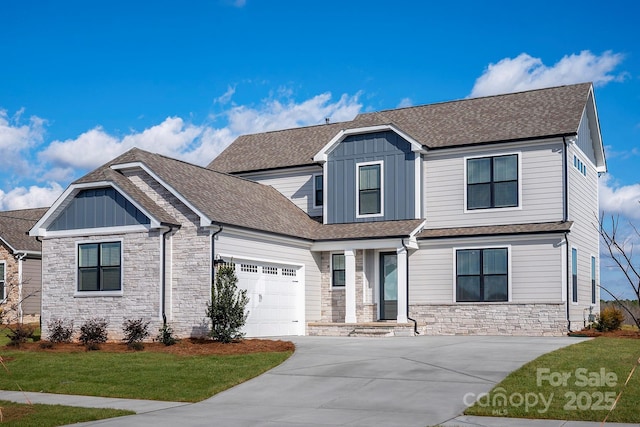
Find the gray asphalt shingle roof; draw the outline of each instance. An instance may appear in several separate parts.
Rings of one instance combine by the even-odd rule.
[[[37,208],[33,209],[6,211],[0,212],[0,239],[4,240],[13,250],[20,251],[41,252],[41,243],[34,237],[29,237],[27,233],[49,208]]]
[[[529,234],[569,232],[573,223],[572,221],[561,221],[559,222],[533,223],[502,225],[449,228],[425,229],[416,235],[418,239],[450,238],[455,237],[486,236],[501,235]]]
[[[574,135],[577,131],[591,88],[591,83],[578,84],[516,93],[476,98],[362,114],[351,121],[240,136],[224,151],[211,162],[208,167],[222,172],[233,173],[308,165],[314,163],[312,159],[340,130],[387,124],[393,124],[420,143],[432,149],[507,141]]]

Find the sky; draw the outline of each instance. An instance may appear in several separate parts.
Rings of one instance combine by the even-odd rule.
[[[75,1],[53,2],[26,0],[0,4],[0,210],[50,206],[72,181],[134,146],[205,166],[239,135],[293,127],[348,120],[359,113],[589,81],[593,82],[609,172],[601,176],[600,210],[619,218],[619,234],[629,246],[640,241],[630,224],[640,224],[640,91],[640,35],[637,26],[640,4],[634,1],[452,1],[220,0],[171,2],[167,1]],[[622,275],[604,253],[600,280],[618,296],[631,297]]]

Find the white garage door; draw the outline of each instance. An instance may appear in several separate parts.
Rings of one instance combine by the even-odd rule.
[[[249,313],[244,331],[248,337],[295,335],[304,335],[304,323],[302,305],[302,285],[299,279],[300,267],[283,265],[261,263],[249,261],[236,261],[236,271],[238,278],[238,286],[246,290],[250,301],[247,308]]]

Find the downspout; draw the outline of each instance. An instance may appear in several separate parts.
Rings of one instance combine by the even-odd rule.
[[[417,325],[417,321],[409,316],[409,253],[408,248],[405,243],[403,238],[401,239],[401,243],[406,252],[406,303],[407,319],[413,322],[414,326],[414,333],[419,336]]]
[[[216,266],[215,253],[215,238],[218,234],[222,232],[223,228],[223,226],[221,225],[217,225],[219,228],[216,232],[211,234],[211,271],[212,275],[211,282],[212,287],[215,281],[215,270]]]
[[[22,263],[23,259],[28,255],[26,253],[15,255],[18,262],[18,311],[19,321],[21,325],[23,322],[23,311],[22,307],[23,289],[23,272]]]
[[[568,221],[568,162],[567,158],[568,154],[568,145],[565,137],[563,137],[563,186],[564,184],[563,193],[563,222]],[[569,293],[571,278],[570,270],[569,247],[568,233],[564,232],[566,247],[565,249],[566,253],[566,276],[567,274],[566,283],[566,312],[567,328],[570,333],[571,331],[570,308],[570,298]]]
[[[176,228],[173,226],[169,226],[168,230],[162,233],[161,241],[162,263],[162,269],[161,298],[162,311],[161,313],[164,327],[167,323],[166,314],[166,237],[169,233],[174,231]]]
[[[40,291],[41,293],[40,308],[39,325],[41,331],[42,329],[42,291],[43,281],[42,262],[43,254],[41,251],[41,260],[40,275],[41,275],[40,280],[41,286]],[[42,247],[42,240],[39,235],[34,238],[41,244]]]

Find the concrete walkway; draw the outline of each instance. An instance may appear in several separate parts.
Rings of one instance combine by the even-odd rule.
[[[134,410],[139,414],[84,424],[98,426],[153,426],[178,425],[182,427],[206,425],[237,426],[423,426],[440,424],[448,426],[529,426],[533,427],[558,426],[595,426],[599,423],[585,423],[460,416],[465,408],[465,395],[487,392],[510,372],[540,355],[582,340],[575,338],[511,337],[419,337],[369,338],[298,337],[293,339],[297,347],[295,354],[286,362],[263,375],[196,404],[186,404],[159,402],[170,406],[153,409],[148,402],[123,399],[107,399],[113,402],[107,406]],[[79,396],[58,396],[55,402],[41,402],[86,406]],[[139,411],[134,403],[139,401]]]

